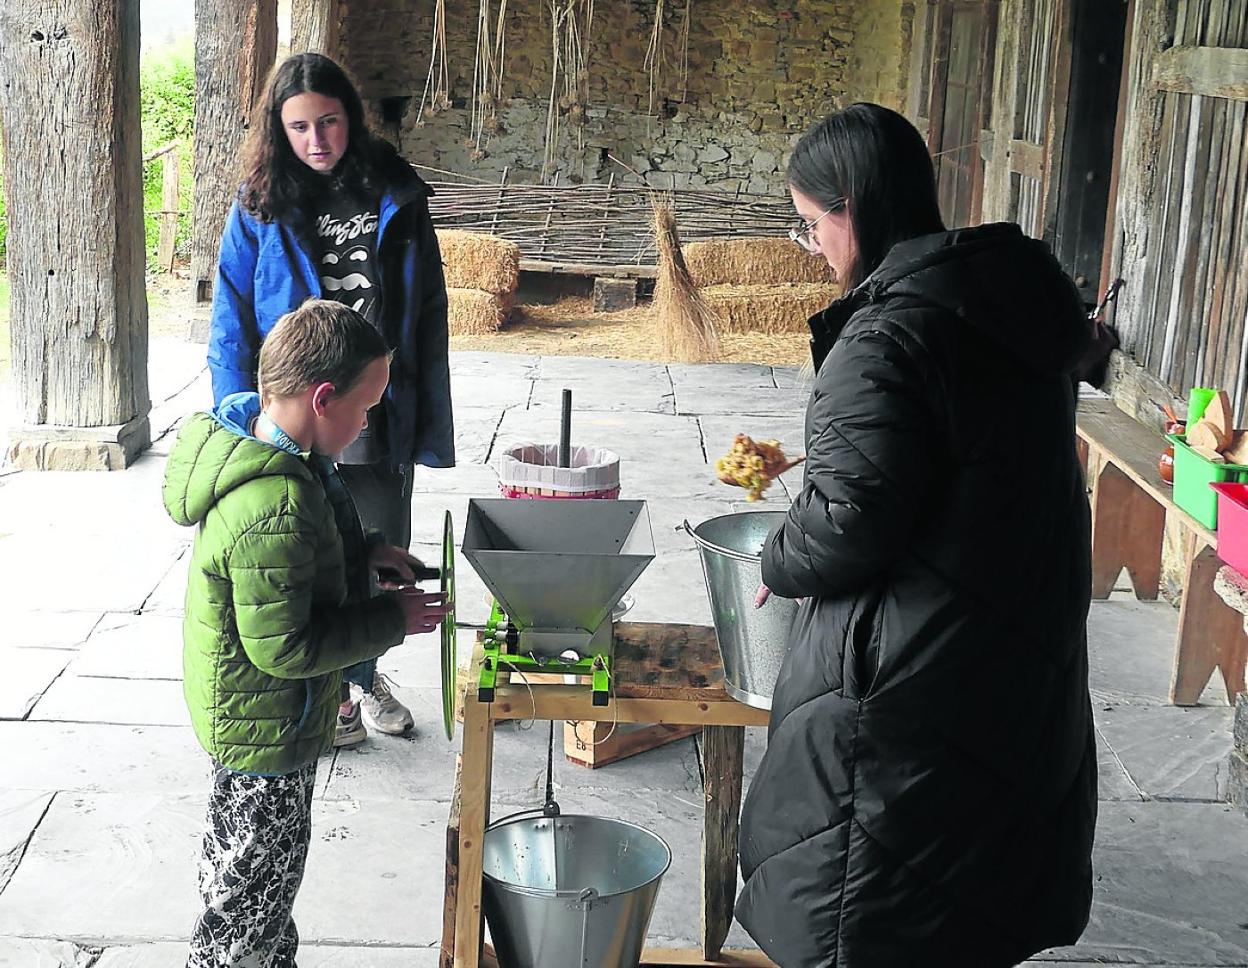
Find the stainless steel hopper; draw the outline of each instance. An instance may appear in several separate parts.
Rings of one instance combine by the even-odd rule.
[[[580,658],[611,654],[613,607],[654,557],[653,540],[646,502],[634,500],[573,500],[471,499],[461,549],[506,614],[518,642],[509,651],[522,656],[557,658],[573,650]]]

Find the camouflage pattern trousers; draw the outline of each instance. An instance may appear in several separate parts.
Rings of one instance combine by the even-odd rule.
[[[311,808],[316,769],[315,761],[297,771],[279,776],[254,776],[215,766],[199,869],[199,887],[204,907],[192,930],[188,968],[294,968],[299,936],[291,912],[303,876],[311,835]]]

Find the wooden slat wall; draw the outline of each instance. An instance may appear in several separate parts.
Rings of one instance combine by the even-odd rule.
[[[1233,389],[1235,407],[1242,421],[1248,388],[1248,100],[1248,78],[1243,77],[1248,55],[1206,48],[1248,48],[1248,0],[1137,0],[1130,79],[1130,99],[1118,203],[1115,263],[1127,281],[1116,318],[1126,348],[1139,363],[1182,398],[1193,384]]]

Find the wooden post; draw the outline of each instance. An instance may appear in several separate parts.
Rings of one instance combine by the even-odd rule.
[[[180,204],[180,156],[176,146],[162,157],[162,207],[157,262],[161,271],[172,272],[174,266]]]
[[[462,776],[459,824],[457,888],[455,894],[455,925],[453,951],[449,961],[457,968],[468,968],[479,964],[483,933],[482,887],[484,834],[489,822],[494,735],[491,705],[478,702],[475,688],[470,687],[464,698],[462,761],[469,766]]]
[[[456,918],[459,880],[459,845],[462,811],[462,782],[463,764],[462,755],[456,759],[456,769],[453,793],[446,832],[446,854],[443,920],[444,924],[439,964],[439,968],[454,968]]]
[[[292,0],[290,53],[317,52],[338,60],[342,21],[340,0]]]
[[[703,730],[702,748],[703,753],[705,813],[702,847],[702,886],[703,894],[701,940],[703,957],[710,962],[718,959],[732,922],[737,879],[739,815],[742,786],[744,728],[737,726],[705,726]]]
[[[191,270],[196,301],[209,302],[215,277],[220,241],[228,211],[240,185],[240,153],[255,101],[275,61],[277,40],[277,0],[195,0],[196,49],[196,90],[195,103],[194,186]]]
[[[12,295],[11,318],[15,399],[19,424],[11,436],[10,460],[22,469],[113,469],[123,467],[150,444],[147,362],[148,317],[144,283],[145,268],[140,125],[138,4],[119,0],[6,0],[0,7],[0,112],[5,124],[5,167],[9,222],[8,263]]]

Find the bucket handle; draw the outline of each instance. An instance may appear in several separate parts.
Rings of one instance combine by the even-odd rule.
[[[753,555],[720,546],[711,542],[697,534],[686,518],[681,525],[677,525],[674,530],[687,532],[700,547],[736,561],[751,563],[761,563],[761,555]]]

